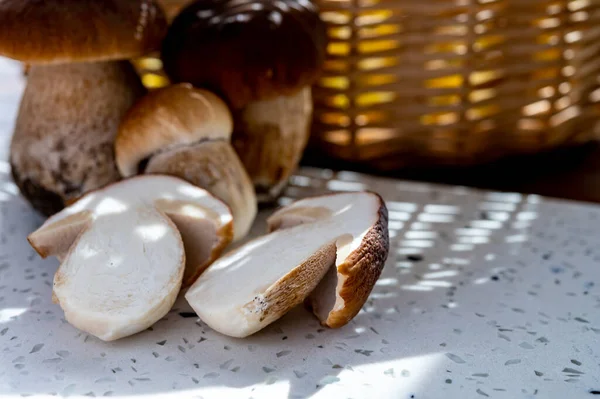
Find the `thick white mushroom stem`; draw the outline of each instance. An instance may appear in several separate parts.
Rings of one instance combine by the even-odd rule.
[[[232,337],[245,337],[255,333],[279,318],[310,296],[316,315],[324,325],[335,328],[345,325],[355,316],[366,301],[382,270],[389,251],[387,211],[380,197],[371,193],[349,193],[304,199],[276,212],[268,221],[275,231],[248,243],[222,257],[207,269],[186,294],[186,298],[202,320],[215,330]]]
[[[143,331],[164,316],[172,306],[180,290],[183,278],[195,278],[218,256],[231,239],[232,219],[227,206],[207,192],[179,179],[163,176],[145,176],[116,183],[91,193],[52,217],[39,229],[28,237],[30,244],[44,257],[55,255],[62,260],[54,279],[53,298],[64,310],[66,320],[74,326],[105,341],[111,341]],[[187,252],[184,245],[192,242],[201,249]],[[188,264],[193,269],[186,269],[186,253]]]
[[[281,96],[272,100],[252,102],[234,115],[235,127],[232,142],[256,189],[258,201],[262,203],[271,202],[277,198],[298,166],[309,139],[313,110],[311,88],[307,87],[292,96]]]
[[[252,225],[257,213],[257,203],[255,193],[251,182],[231,144],[223,140],[205,141],[187,146],[181,146],[166,150],[150,158],[145,173],[166,174],[176,176],[207,190],[230,206],[234,220],[234,240],[238,240],[246,236]]]
[[[71,200],[79,197],[85,193],[119,180],[120,176],[115,164],[113,144],[121,119],[134,102],[146,92],[130,62],[99,62],[95,63],[77,63],[62,65],[33,65],[30,69],[16,124],[11,146],[10,160],[15,181],[26,198],[43,214],[50,215],[59,211]]]

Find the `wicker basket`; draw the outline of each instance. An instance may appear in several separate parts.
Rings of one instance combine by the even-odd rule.
[[[331,43],[324,77],[315,88],[315,119],[309,151],[383,170],[419,165],[480,163],[509,155],[534,152],[596,140],[600,135],[600,0],[316,0],[330,29]],[[180,0],[163,0],[164,3],[187,3]]]
[[[425,0],[320,0],[323,18],[330,24],[331,42],[325,77],[315,89],[316,115],[311,146],[343,160],[363,163],[381,169],[437,163],[464,164],[478,163],[508,155],[538,151],[596,139],[600,133],[597,123],[600,119],[600,1],[596,0]]]

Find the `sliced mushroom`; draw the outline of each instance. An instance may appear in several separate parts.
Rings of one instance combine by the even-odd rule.
[[[275,213],[268,221],[272,232],[248,243],[224,256],[211,265],[187,292],[186,299],[204,322],[217,331],[233,337],[247,337],[278,319],[309,296],[315,314],[325,327],[338,328],[348,323],[360,311],[381,273],[389,251],[387,209],[379,195],[367,192],[337,194],[301,200]]]
[[[128,60],[158,50],[167,28],[165,16],[154,0],[115,0],[107,1],[85,0],[60,0],[48,1],[26,0],[2,0],[0,6],[0,55],[24,62],[29,66],[26,89],[23,96],[13,136],[10,158],[14,179],[23,194],[38,211],[48,216],[59,211],[71,200],[87,192],[117,181],[120,177],[114,161],[113,145],[121,117],[146,90]]]
[[[166,174],[182,178],[209,191],[230,206],[234,219],[234,237],[237,241],[247,234],[257,214],[257,201],[253,186],[247,173],[230,143],[233,122],[230,111],[222,100],[208,91],[195,89],[190,84],[179,84],[155,91],[142,98],[130,111],[124,119],[117,137],[115,147],[117,164],[123,176],[127,177],[135,174],[141,169],[147,173]]]
[[[204,190],[177,178],[165,176],[142,176],[124,180],[88,194],[46,221],[43,226],[28,237],[30,243],[42,257],[56,256],[63,261],[54,277],[53,298],[64,310],[67,321],[79,329],[106,341],[114,340],[143,331],[165,315],[171,308],[180,290],[183,280],[189,284],[217,257],[232,238],[232,218],[227,206]]]
[[[326,55],[327,39],[326,25],[320,18],[316,6],[310,1],[284,0],[277,1],[267,0],[208,0],[193,2],[182,10],[172,23],[163,44],[162,57],[165,70],[173,82],[189,82],[195,86],[211,90],[223,96],[235,112],[234,146],[241,158],[257,190],[259,201],[268,202],[277,197],[298,165],[309,138],[313,112],[311,88],[321,74]]]

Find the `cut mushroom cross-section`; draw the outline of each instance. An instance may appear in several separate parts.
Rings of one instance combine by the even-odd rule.
[[[232,217],[227,206],[204,190],[177,178],[165,176],[143,176],[124,180],[88,194],[50,219],[28,237],[30,243],[42,257],[57,256],[62,262],[54,278],[53,298],[64,310],[67,321],[76,327],[106,341],[115,340],[144,330],[161,318],[170,310],[180,290],[183,279],[190,283],[217,257],[232,238]]]
[[[182,178],[207,190],[230,206],[234,219],[234,238],[238,240],[247,234],[257,214],[257,200],[251,180],[230,142],[233,126],[232,116],[224,101],[212,93],[205,90],[195,89],[189,84],[179,84],[152,92],[143,98],[129,111],[120,128],[115,145],[116,158],[118,167],[123,176],[128,177],[137,173],[140,169],[144,172],[170,175]]]
[[[356,316],[366,301],[382,271],[389,252],[387,209],[379,195],[368,192],[334,194],[301,200],[274,213],[269,220],[271,233],[250,242],[224,256],[211,265],[187,292],[186,299],[204,322],[217,331],[233,337],[245,337],[253,334],[279,318],[292,308],[308,299],[313,311],[323,325],[333,328],[342,327]]]

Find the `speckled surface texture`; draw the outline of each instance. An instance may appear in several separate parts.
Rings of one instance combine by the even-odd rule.
[[[0,283],[0,398],[33,395],[142,397],[149,394],[163,397],[232,398],[489,398],[600,398],[600,208],[570,203],[560,203],[533,196],[493,193],[373,179],[349,173],[334,174],[328,171],[302,170],[293,180],[283,201],[330,190],[372,189],[383,195],[389,207],[392,249],[388,263],[367,305],[351,324],[339,330],[324,329],[301,307],[255,336],[242,340],[230,339],[216,333],[199,321],[181,297],[170,314],[149,331],[109,345],[78,331],[65,322],[60,308],[51,303],[51,281],[58,262],[40,260],[24,238],[42,222],[18,195],[6,163],[10,133],[22,86],[18,65],[0,60]],[[255,235],[263,231],[266,212],[255,227]]]

